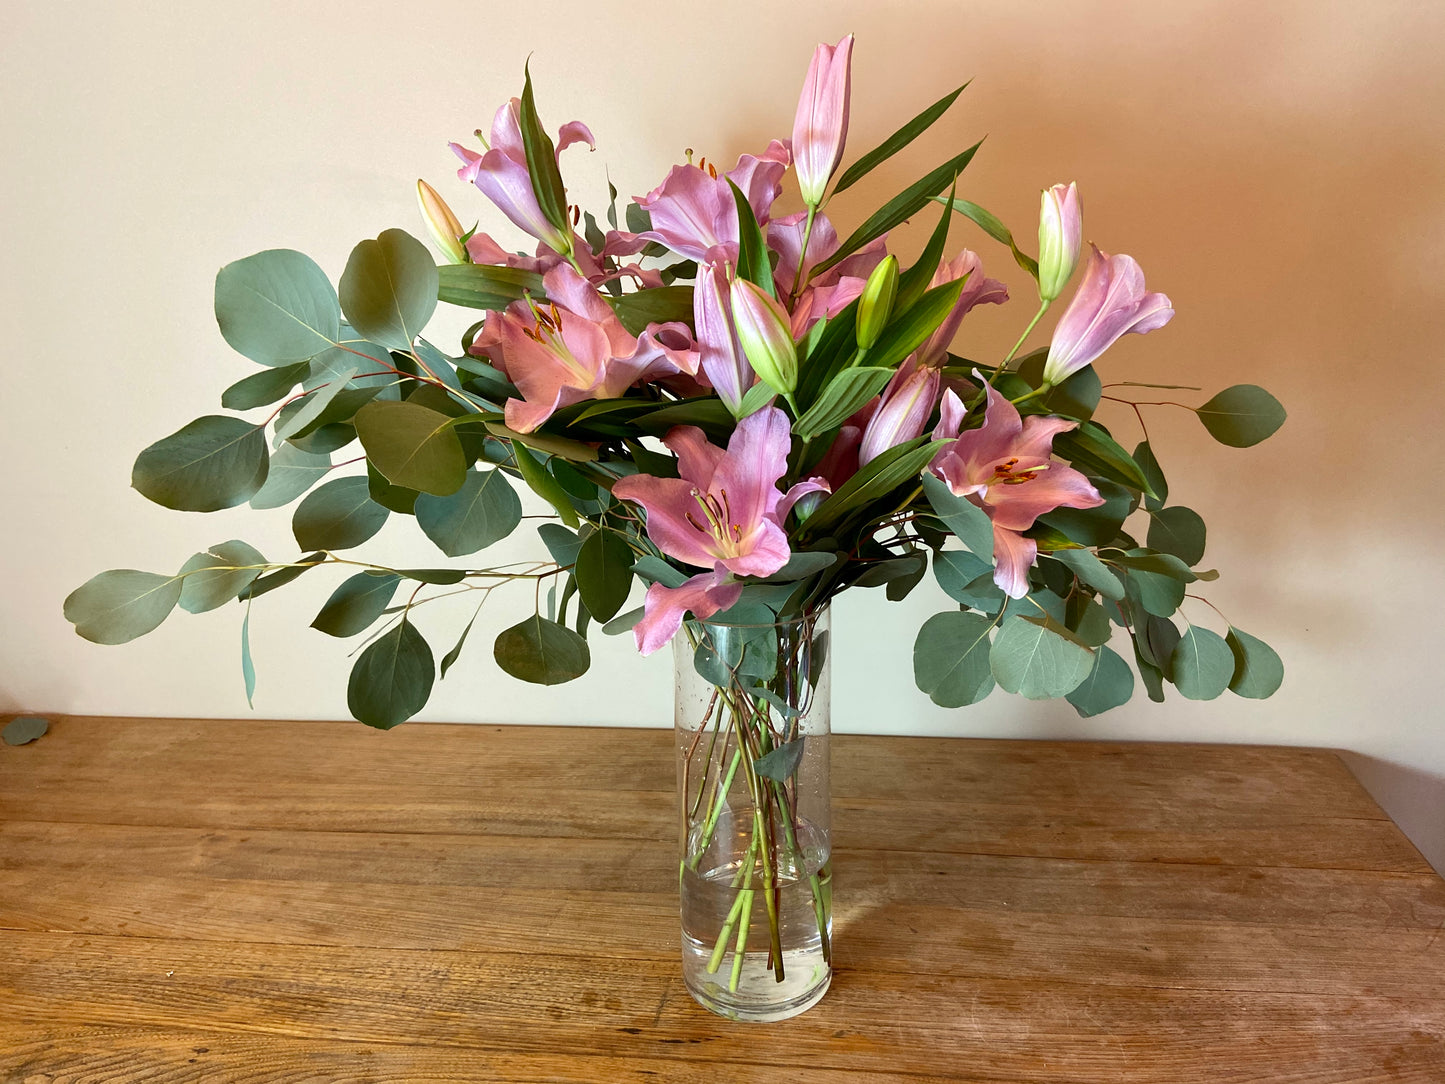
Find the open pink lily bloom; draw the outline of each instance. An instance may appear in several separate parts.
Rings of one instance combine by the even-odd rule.
[[[520,129],[520,100],[514,97],[496,111],[491,130],[491,148],[481,155],[455,142],[450,147],[465,164],[457,176],[473,184],[493,201],[514,224],[555,251],[571,251],[572,234],[560,231],[545,218],[538,204],[527,167],[525,151]],[[573,120],[560,129],[556,146],[557,153],[573,143],[583,142],[595,150],[595,140],[586,125]]]
[[[975,252],[964,248],[954,259],[941,262],[930,281],[930,288],[967,277],[959,298],[948,315],[916,352],[917,359],[926,366],[939,367],[946,364],[948,350],[964,317],[975,307],[982,304],[1001,304],[1009,300],[1006,283],[986,277],[983,273],[981,259]]]
[[[471,353],[485,356],[516,385],[524,398],[507,400],[504,406],[506,425],[517,432],[532,432],[561,407],[585,400],[617,397],[639,380],[696,370],[696,353],[686,326],[680,323],[653,325],[640,337],[631,336],[595,288],[565,262],[549,269],[542,278],[549,303],[540,306],[521,299],[501,312],[489,312],[482,332],[472,344]]]
[[[829,181],[842,157],[848,128],[851,84],[851,53],[855,38],[850,33],[833,46],[822,44],[817,46],[806,76],[796,112],[792,137],[798,182],[804,203],[813,208],[820,203]]]
[[[614,231],[607,235],[606,255],[634,254],[650,241],[660,243],[675,253],[702,263],[734,264],[738,258],[739,232],[736,204],[727,180],[731,180],[743,192],[760,224],[766,225],[771,208],[781,191],[781,179],[792,159],[786,144],[774,139],[760,157],[744,153],[733,170],[719,175],[714,167],[689,164],[673,166],[661,185],[635,201],[651,215],[652,229],[636,234]]]
[[[1107,255],[1092,243],[1083,278],[1067,309],[1055,328],[1043,374],[1045,381],[1055,385],[1089,365],[1125,333],[1146,333],[1164,326],[1175,315],[1170,299],[1162,293],[1146,292],[1142,269],[1132,257],[1123,254]]]
[[[794,503],[806,493],[829,490],[821,477],[799,482],[783,493],[776,486],[786,472],[791,441],[789,421],[782,411],[769,406],[738,422],[725,450],[709,443],[701,430],[687,425],[672,429],[663,441],[678,457],[679,479],[637,474],[617,480],[612,494],[641,505],[647,513],[647,534],[663,553],[685,563],[710,569],[674,589],[653,583],[645,598],[645,615],[633,630],[639,651],[648,655],[667,643],[679,628],[687,610],[702,620],[735,603],[742,589],[729,576],[767,576],[779,570],[791,556],[784,525]]]
[[[944,394],[942,417],[933,436],[942,439],[957,438],[934,459],[931,468],[958,496],[965,497],[990,515],[994,537],[995,583],[1012,598],[1023,597],[1029,590],[1029,570],[1037,560],[1037,543],[1021,534],[1033,525],[1037,517],[1060,507],[1093,508],[1105,502],[1085,475],[1052,457],[1052,442],[1056,434],[1074,429],[1078,422],[1055,417],[1031,416],[1021,419],[1016,407],[975,373],[988,396],[983,426],[960,434],[965,408],[951,389]]]
[[[756,376],[738,340],[731,311],[730,288],[726,267],[714,265],[700,267],[694,289],[694,317],[702,374],[734,415],[738,413],[743,396],[756,381]]]

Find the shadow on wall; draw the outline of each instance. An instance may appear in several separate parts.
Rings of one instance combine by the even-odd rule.
[[[1403,764],[1342,750],[1340,755],[1359,781],[1398,825],[1411,825],[1410,839],[1438,872],[1445,876],[1445,777]]]

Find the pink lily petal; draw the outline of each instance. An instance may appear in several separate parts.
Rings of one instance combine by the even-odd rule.
[[[1083,279],[1054,332],[1044,370],[1044,379],[1056,384],[1089,365],[1126,333],[1148,333],[1167,324],[1174,314],[1171,302],[1165,294],[1146,292],[1143,273],[1136,261],[1124,254],[1108,255],[1091,244]]]
[[[711,488],[718,465],[727,454],[725,450],[709,443],[701,429],[693,426],[679,426],[672,428],[663,439],[664,444],[678,457],[678,471],[680,478],[704,492]]]
[[[666,645],[678,631],[687,611],[691,610],[698,619],[703,620],[735,604],[742,591],[742,584],[725,583],[726,573],[715,571],[694,576],[675,589],[656,583],[652,584],[646,593],[644,618],[634,627],[635,641],[640,654],[649,655]]]
[[[884,451],[914,439],[921,435],[938,399],[941,375],[938,369],[920,364],[914,355],[897,370],[882,394],[880,403],[864,431],[859,451],[859,465],[865,465]]]
[[[995,563],[994,582],[1011,598],[1022,598],[1029,593],[1029,570],[1037,559],[1037,546],[1034,541],[1014,531],[994,526],[994,557]]]
[[[954,259],[941,263],[931,279],[930,288],[961,279],[967,279],[958,300],[946,318],[917,351],[919,359],[926,365],[941,366],[946,362],[948,350],[964,317],[975,307],[982,304],[1001,304],[1008,300],[1007,285],[983,275],[981,261],[977,254],[965,248]]]
[[[809,479],[797,482],[786,491],[775,510],[775,517],[780,524],[785,524],[788,516],[796,502],[804,496],[811,493],[832,493],[832,487],[824,476],[816,476]]]
[[[718,464],[713,480],[714,487],[727,494],[727,504],[734,522],[743,525],[761,521],[766,514],[773,512],[781,496],[776,486],[787,470],[787,457],[791,449],[790,427],[786,415],[776,407],[769,407],[758,411],[739,422],[729,442],[727,454]]]
[[[708,266],[701,269],[694,287],[694,321],[697,331],[700,367],[719,396],[732,412],[738,412],[743,396],[755,381],[755,376],[738,340],[732,317],[725,268]]]
[[[646,510],[648,535],[663,552],[685,563],[701,567],[713,567],[716,562],[717,539],[707,528],[708,522],[695,495],[700,487],[685,479],[660,478],[648,475],[638,474],[619,479],[613,486],[613,495],[640,505]]]

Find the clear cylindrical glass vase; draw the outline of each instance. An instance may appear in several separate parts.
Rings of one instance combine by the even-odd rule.
[[[681,855],[680,872],[683,968],[687,989],[702,1006],[728,1018],[752,1021],[779,1020],[801,1013],[822,998],[831,981],[831,886],[829,796],[829,718],[828,611],[826,606],[782,622],[760,605],[747,614],[739,606],[710,622],[689,621],[674,641],[676,734]]]

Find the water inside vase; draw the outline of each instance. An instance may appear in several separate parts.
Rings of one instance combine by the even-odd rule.
[[[753,857],[750,880],[744,867],[753,828],[752,810],[723,810],[710,845],[693,864],[683,863],[681,895],[684,978],[693,996],[712,1011],[733,1019],[757,1021],[780,1020],[800,1013],[821,999],[832,979],[825,939],[831,937],[831,869],[827,834],[804,819],[796,824],[797,849],[779,846],[776,901],[784,980],[769,968],[770,923],[761,864]],[[737,948],[738,932],[744,912],[749,920],[740,964]],[[739,908],[739,895],[751,884],[752,898]]]

